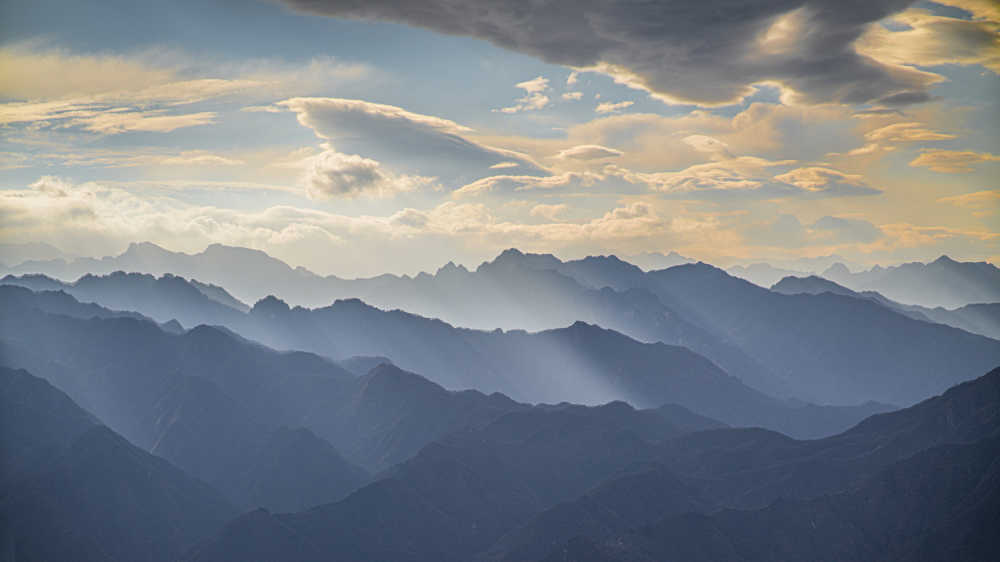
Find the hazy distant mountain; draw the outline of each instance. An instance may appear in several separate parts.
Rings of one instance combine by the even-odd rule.
[[[649,290],[683,304],[682,313],[699,319],[708,330],[724,334],[735,344],[783,378],[798,397],[809,400],[848,403],[869,399],[906,404],[940,392],[950,386],[1000,364],[1000,342],[949,327],[915,320],[871,301],[828,293],[816,295],[782,295],[734,278],[707,264],[681,266],[647,274]]]
[[[697,262],[697,260],[681,255],[674,251],[670,251],[669,253],[665,254],[657,252],[647,252],[626,257],[627,261],[637,266],[646,271],[669,268],[678,265]]]
[[[122,272],[117,272],[104,276],[86,275],[72,283],[66,283],[42,275],[8,276],[0,280],[0,284],[8,284],[26,287],[35,291],[58,290],[66,292],[81,302],[92,302],[114,310],[135,311],[160,322],[176,320],[186,327],[194,327],[210,317],[212,324],[230,325],[240,312],[248,311],[249,307],[235,299],[222,288],[166,274],[159,278],[145,274],[126,274]]]
[[[955,513],[974,523],[961,542],[969,544],[988,537],[982,511],[984,505],[971,502],[977,482],[995,486],[986,476],[996,469],[996,440],[1000,433],[1000,369],[910,409],[876,416],[844,434],[818,441],[796,441],[763,430],[721,429],[677,435],[670,424],[620,403],[598,407],[560,406],[512,412],[483,427],[426,446],[420,454],[340,502],[297,514],[280,515],[258,512],[233,521],[222,533],[192,551],[190,561],[266,560],[276,552],[287,553],[286,560],[533,560],[545,555],[546,548],[583,532],[585,539],[571,542],[569,549],[556,547],[556,560],[586,560],[575,556],[579,547],[600,554],[619,537],[629,552],[642,553],[646,543],[634,543],[629,527],[644,528],[656,540],[661,525],[649,526],[662,517],[698,521],[735,513],[736,523],[724,531],[762,543],[788,540],[794,545],[815,546],[791,533],[773,532],[783,525],[810,524],[814,506],[830,505],[823,495],[845,493],[831,498],[848,498],[842,506],[854,509],[863,498],[882,498],[863,518],[872,537],[895,533],[901,521],[913,534],[905,539],[919,540],[940,529],[909,518],[928,513],[931,521],[945,523]],[[675,533],[669,536],[682,548],[713,548],[719,542],[696,526],[689,535]],[[853,540],[858,529],[840,526],[820,530],[820,537]],[[910,493],[898,494],[880,474],[899,475],[894,481]],[[766,518],[787,505],[801,506],[786,517]],[[932,447],[979,442],[971,448],[956,447],[941,453]],[[712,516],[720,508],[765,509],[760,513],[725,511]],[[822,520],[842,523],[849,512],[835,510],[835,519]],[[638,560],[666,560],[657,549],[655,555]],[[991,487],[986,506],[994,507]]]
[[[324,293],[318,300],[310,300],[311,295],[324,288],[324,278],[302,269],[295,269],[263,252],[244,248],[212,244],[196,255],[168,251],[153,243],[132,243],[121,255],[98,258],[59,259],[27,262],[7,269],[9,274],[40,273],[65,281],[73,281],[87,274],[105,275],[118,271],[145,273],[159,276],[171,274],[225,287],[241,301],[252,302],[272,293],[293,294],[307,302],[329,303]]]
[[[755,263],[746,266],[738,265],[727,268],[726,272],[731,275],[748,281],[762,287],[769,287],[773,285],[781,279],[790,276],[807,276],[809,272],[778,268],[766,263]]]
[[[853,273],[839,263],[823,272],[822,276],[857,291],[874,290],[891,299],[904,303],[935,307],[955,308],[974,303],[991,303],[1000,302],[1000,269],[987,262],[958,262],[945,255],[927,264],[916,262],[885,268],[877,266],[867,271]]]
[[[334,357],[385,356],[404,369],[421,373],[450,389],[477,389],[488,393],[501,392],[517,400],[532,402],[571,402],[597,404],[612,400],[625,400],[644,409],[672,402],[731,425],[767,427],[801,437],[828,435],[843,430],[868,415],[888,408],[871,402],[857,407],[821,407],[782,401],[753,390],[695,353],[681,347],[638,342],[618,333],[581,322],[566,328],[535,333],[519,331],[487,332],[455,328],[443,322],[397,311],[382,311],[356,300],[338,301],[324,309],[292,309],[273,297],[258,302],[248,315],[229,309],[216,318],[205,297],[194,290],[182,291],[172,289],[181,280],[171,277],[164,286],[170,293],[190,296],[193,302],[175,309],[206,313],[197,321],[223,325],[248,337],[282,349],[301,349]],[[144,288],[149,286],[143,276],[105,277],[113,295],[130,293],[112,289],[125,279],[136,278]]]
[[[808,277],[786,277],[771,287],[772,291],[787,294],[820,294],[827,292],[870,300],[902,314],[918,320],[948,325],[995,339],[1000,339],[1000,303],[973,304],[951,310],[940,307],[930,308],[917,305],[906,305],[891,300],[874,291],[857,292],[817,276]]]
[[[565,326],[579,320],[615,330],[641,341],[686,346],[750,385],[771,394],[824,403],[858,404],[868,400],[906,404],[922,399],[994,366],[1000,359],[999,344],[909,318],[876,303],[833,295],[779,295],[735,278],[707,264],[689,264],[647,273],[614,257],[594,257],[564,263],[553,256],[508,250],[471,272],[457,266],[444,267],[434,275],[421,274],[414,278],[390,276],[350,281],[318,277],[292,269],[260,252],[216,246],[196,255],[174,254],[142,245],[131,254],[168,255],[162,263],[231,263],[224,271],[225,278],[253,290],[243,278],[287,288],[300,300],[320,294],[355,294],[374,306],[402,309],[467,327],[544,329]],[[438,367],[450,353],[467,353],[456,347],[445,353],[435,347],[409,348],[409,354],[422,356],[422,363],[409,362],[382,347],[331,352],[336,340],[361,329],[357,324],[329,339],[314,332],[317,322],[285,324],[278,336],[296,340],[286,343],[236,328],[237,332],[279,347],[307,349],[330,355],[387,355],[404,368],[434,375],[436,381],[454,388],[451,373]],[[271,312],[285,318],[317,317],[325,315],[292,309],[280,304]],[[242,261],[263,267],[261,275],[233,275]],[[275,302],[264,300],[257,312],[262,313]],[[203,270],[210,275],[221,275],[214,265]],[[218,284],[218,278],[198,280]],[[401,332],[398,337],[409,339],[414,336]]]
[[[47,243],[35,242],[27,243],[0,243],[0,263],[7,267],[13,267],[30,260],[55,260],[72,258],[70,255],[55,247]]]
[[[107,428],[47,382],[22,371],[0,368],[0,459],[2,466],[0,514],[5,560],[124,560],[171,561],[197,542],[218,529],[237,512],[216,492],[163,460],[141,450]]]

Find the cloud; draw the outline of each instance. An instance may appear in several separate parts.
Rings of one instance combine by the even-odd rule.
[[[870,131],[865,134],[866,139],[873,142],[915,142],[948,140],[957,138],[956,135],[938,132],[923,127],[923,123],[913,122],[907,122],[905,123],[898,123],[889,125]]]
[[[79,131],[108,135],[131,131],[168,132],[181,128],[215,123],[214,112],[182,112],[178,108],[204,101],[233,96],[248,98],[279,95],[285,89],[312,89],[335,79],[339,83],[361,79],[372,73],[367,66],[341,62],[330,57],[316,57],[304,64],[290,65],[252,58],[238,63],[208,64],[203,58],[172,52],[163,56],[79,55],[59,50],[38,51],[21,45],[0,48],[0,98],[11,101],[0,104],[0,125],[24,124],[28,130]],[[247,106],[244,111],[281,111],[274,106]],[[207,72],[220,72],[231,77],[204,76]]]
[[[557,216],[563,213],[569,208],[566,204],[539,204],[532,207],[529,213],[530,216],[543,218],[553,222],[561,220]]]
[[[634,101],[623,101],[619,102],[603,102],[597,105],[595,109],[595,112],[600,114],[616,112],[626,108],[634,104]]]
[[[833,239],[838,242],[865,243],[870,243],[882,237],[883,233],[879,228],[870,222],[862,219],[828,216],[824,216],[811,225],[812,229],[830,234]]]
[[[975,216],[985,216],[993,213],[1000,212],[1000,190],[986,190],[939,198],[937,202],[949,204],[965,208],[972,209]]]
[[[1000,21],[994,5],[993,10],[985,10],[987,2],[977,4],[973,2],[946,2],[939,3],[953,5],[970,11],[976,10],[975,16],[969,19],[936,15],[921,9],[911,9],[891,17],[890,22],[895,25],[890,27],[878,25],[869,27],[858,41],[857,46],[860,52],[886,63],[931,66],[950,64],[983,66],[995,73],[1000,72]]]
[[[85,130],[102,134],[116,134],[131,131],[162,132],[169,132],[177,129],[210,124],[214,123],[217,114],[213,112],[203,112],[175,115],[168,115],[161,111],[117,111],[111,110],[76,118],[70,120],[67,126],[78,126]]]
[[[622,156],[624,153],[618,150],[598,145],[579,145],[560,151],[555,158],[565,159],[588,160],[602,159]]]
[[[848,9],[834,0],[757,0],[735,3],[719,0],[696,2],[629,2],[622,0],[583,3],[567,0],[527,4],[517,0],[475,0],[459,3],[443,0],[421,2],[419,8],[402,0],[373,0],[361,3],[338,0],[283,0],[292,7],[305,12],[336,17],[404,23],[447,34],[475,37],[512,50],[577,69],[602,71],[631,86],[648,90],[663,100],[708,105],[733,103],[752,93],[754,84],[776,83],[804,102],[865,103],[903,91],[923,91],[939,77],[904,65],[881,61],[853,49],[855,40],[874,23],[905,8],[913,0],[872,0],[862,9]]]
[[[458,197],[473,196],[496,191],[524,191],[540,189],[544,190],[574,186],[589,186],[605,178],[600,175],[587,172],[583,173],[567,172],[566,173],[547,176],[507,175],[496,175],[482,178],[461,187],[453,192],[453,196]]]
[[[351,198],[361,195],[376,197],[389,197],[401,192],[412,191],[433,182],[433,178],[398,176],[384,170],[379,162],[356,155],[342,154],[329,149],[317,155],[307,158],[307,169],[305,179],[308,194],[311,198],[320,199],[343,197]]]
[[[518,83],[515,87],[525,90],[526,94],[524,97],[517,99],[517,103],[512,106],[501,108],[497,111],[510,114],[527,111],[538,110],[543,108],[549,104],[550,100],[543,92],[548,89],[549,80],[541,76],[534,78],[534,79]]]
[[[689,135],[680,140],[698,152],[709,154],[713,159],[722,160],[731,159],[735,157],[730,151],[727,144],[715,138],[703,135]]]
[[[517,167],[521,164],[514,162],[504,161],[506,162],[500,162],[496,164],[489,166],[490,169],[507,169]]]
[[[571,92],[566,92],[561,95],[561,99],[569,101],[576,101],[582,99],[583,93],[578,91],[573,91]]]
[[[830,168],[814,166],[797,168],[775,176],[767,169],[778,167],[787,167],[791,161],[770,161],[758,158],[743,156],[722,161],[694,165],[677,172],[659,172],[651,173],[637,172],[614,166],[606,166],[603,173],[620,177],[630,183],[646,184],[650,189],[670,197],[685,199],[753,198],[758,199],[776,199],[790,197],[839,197],[877,194],[882,192],[868,185],[860,176],[847,174]]]
[[[170,165],[181,165],[186,166],[199,165],[216,165],[231,166],[244,164],[243,161],[225,157],[201,151],[183,151],[180,155],[176,156],[163,158],[158,161],[159,164]]]
[[[572,71],[567,77],[566,81],[566,85],[569,86],[575,85],[578,81],[579,71]]]
[[[972,172],[975,164],[986,162],[1000,161],[1000,156],[988,153],[979,153],[972,151],[961,151],[935,150],[922,153],[908,164],[913,167],[925,167],[940,173],[965,173]]]
[[[880,193],[880,190],[873,188],[866,183],[861,175],[847,174],[834,169],[820,166],[810,166],[808,167],[798,168],[774,177],[775,180],[796,186],[807,192],[814,193],[845,195],[860,195]]]
[[[399,175],[435,177],[447,187],[464,184],[487,175],[503,173],[494,165],[512,163],[519,165],[522,174],[527,176],[548,174],[546,170],[522,154],[481,144],[466,137],[472,130],[447,119],[410,112],[398,107],[357,100],[330,98],[292,98],[276,104],[294,112],[300,124],[313,130],[317,136],[338,152],[356,154],[375,160]]]

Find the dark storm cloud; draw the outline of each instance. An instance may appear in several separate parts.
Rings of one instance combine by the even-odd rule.
[[[437,32],[479,38],[508,49],[538,57],[548,62],[583,68],[599,67],[636,86],[646,88],[667,98],[709,104],[727,103],[751,92],[751,84],[770,81],[783,83],[807,103],[829,102],[862,103],[898,95],[919,96],[937,77],[908,67],[886,65],[855,52],[852,45],[867,26],[910,5],[914,0],[688,0],[684,1],[590,0],[517,1],[513,0],[432,0],[417,2],[405,0],[283,0],[297,10],[334,17],[395,22],[426,28]]]

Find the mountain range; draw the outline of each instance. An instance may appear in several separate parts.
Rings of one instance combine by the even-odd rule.
[[[886,297],[902,303],[932,307],[956,308],[969,304],[1000,302],[1000,269],[988,262],[959,262],[947,256],[942,256],[929,263],[912,262],[890,267],[877,266],[865,271],[852,272],[842,264],[834,264],[820,275],[856,291],[877,291]]]
[[[569,261],[510,249],[472,270],[450,263],[434,274],[349,280],[314,275],[252,250],[215,246],[191,256],[140,243],[114,258],[37,262],[0,280],[0,547],[3,560],[186,561],[193,562],[362,560],[508,562],[723,560],[969,561],[990,559],[1000,546],[1000,352],[996,300],[947,307],[919,305],[899,292],[927,300],[990,298],[991,266],[947,260],[888,268],[880,276],[850,275],[900,291],[892,294],[819,276],[784,276],[767,289],[677,254],[640,256],[646,269],[608,255]]]
[[[875,291],[854,291],[829,280],[817,276],[799,277],[790,276],[782,279],[770,287],[771,291],[786,294],[815,294],[830,293],[870,300],[890,309],[917,320],[948,325],[973,333],[981,334],[994,339],[1000,339],[1000,303],[969,304],[955,309],[947,309],[942,307],[930,308],[917,305],[905,305],[887,298]]]
[[[996,488],[1000,395],[1000,369],[909,409],[876,416],[844,434],[817,441],[797,441],[759,430],[713,429],[673,436],[659,421],[615,403],[595,408],[565,407],[509,413],[481,429],[433,444],[377,481],[337,503],[296,514],[280,515],[258,511],[231,522],[223,531],[191,552],[190,561],[265,560],[255,553],[293,553],[286,560],[320,560],[335,554],[342,560],[386,559],[399,560],[591,560],[769,559],[813,555],[818,559],[876,560],[909,546],[925,544],[966,518],[977,524],[932,546],[945,552],[965,552],[964,560],[987,555],[997,539],[987,531],[1000,506]]]
[[[220,330],[203,326],[218,323],[226,329],[280,349],[305,350],[335,358],[357,356],[386,356],[401,368],[423,374],[440,385],[453,390],[477,389],[488,393],[501,392],[514,399],[529,402],[570,402],[595,404],[618,399],[646,409],[671,402],[732,425],[767,427],[801,437],[817,437],[843,430],[868,415],[890,408],[875,402],[849,407],[819,406],[774,398],[743,384],[706,359],[682,347],[638,342],[614,331],[579,322],[565,328],[534,333],[521,331],[489,332],[455,328],[443,322],[396,311],[382,311],[356,300],[338,301],[322,310],[292,309],[273,297],[258,302],[248,314],[225,308],[176,277],[154,278],[136,275],[112,275],[104,288],[110,299],[132,298],[143,287],[141,302],[154,303],[140,311],[172,310],[205,312],[221,309],[225,314],[201,317],[200,327],[184,333],[182,340],[219,338]],[[63,302],[67,294],[51,292],[34,293],[8,285],[0,287],[0,295],[25,308],[44,306],[50,301]],[[104,338],[93,345],[106,351],[111,361],[130,354],[116,338],[127,329],[105,321],[108,332],[93,330],[83,338],[104,334]],[[85,327],[63,317],[25,312],[27,317],[38,318],[38,339],[43,332],[60,333],[57,327],[85,331]],[[164,365],[180,360],[166,350],[178,344],[150,323],[149,335],[163,342]],[[81,344],[75,335],[66,340],[34,348],[58,356]],[[0,334],[7,341],[34,337],[22,321]],[[222,352],[199,343],[199,352]],[[344,380],[346,373],[341,367],[337,376]],[[322,359],[315,357],[312,362],[322,366]],[[291,403],[287,410],[302,409]],[[330,369],[341,366],[328,361]]]
[[[137,278],[123,275],[85,276],[70,285],[34,277],[6,278],[4,283],[17,283],[39,289],[59,287],[85,300],[93,300],[111,308],[138,310],[162,322],[176,317],[185,327],[200,324],[224,325],[245,336],[278,348],[308,350],[338,358],[354,355],[383,355],[409,370],[427,374],[451,389],[473,387],[440,356],[459,357],[469,349],[440,352],[441,339],[400,350],[402,340],[423,339],[448,328],[440,323],[423,322],[420,331],[407,328],[390,346],[386,317],[395,317],[400,326],[421,324],[415,313],[459,326],[492,329],[497,325],[535,330],[560,329],[581,321],[617,331],[637,340],[686,347],[752,387],[771,395],[816,403],[855,405],[870,401],[906,405],[968,379],[1000,362],[999,342],[934,323],[903,308],[839,294],[780,294],[731,276],[707,264],[687,264],[649,273],[611,256],[563,262],[553,256],[509,250],[472,271],[453,265],[434,274],[405,278],[387,276],[350,282],[364,303],[347,299],[316,309],[293,307],[276,298],[264,298],[242,317],[219,285],[210,294],[173,276]],[[481,387],[484,391],[500,390],[522,400],[588,400],[573,396],[528,396],[495,384]],[[958,325],[984,332],[974,310]],[[164,292],[172,293],[167,303],[152,296]],[[250,253],[257,259],[280,263],[260,253]],[[337,320],[352,316],[350,329]],[[407,310],[382,313],[371,307]],[[231,262],[245,253],[240,250],[225,261]],[[380,325],[366,334],[359,327]],[[225,253],[224,247],[212,247],[211,253]],[[477,371],[488,365],[475,361]]]

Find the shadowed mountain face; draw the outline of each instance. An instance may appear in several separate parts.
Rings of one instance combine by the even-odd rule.
[[[912,312],[891,309],[872,301],[827,295],[779,295],[741,280],[705,264],[689,264],[647,273],[614,257],[595,257],[563,263],[554,256],[507,251],[473,271],[449,264],[434,275],[347,280],[323,278],[290,268],[258,252],[217,246],[190,257],[142,244],[104,264],[165,270],[167,265],[177,266],[173,271],[224,286],[238,296],[262,295],[250,286],[267,277],[266,291],[286,295],[297,303],[326,304],[335,298],[357,297],[374,306],[401,309],[468,327],[491,328],[553,329],[582,321],[615,330],[644,342],[659,342],[687,347],[753,387],[770,394],[823,403],[858,404],[870,400],[900,404],[912,403],[1000,364],[1000,344],[916,320]],[[295,341],[279,342],[278,334],[256,333],[234,328],[243,335],[283,348],[304,348],[332,356],[330,340],[318,342],[319,336],[300,330]],[[428,350],[421,364],[408,364],[391,352],[369,348],[339,355],[386,355],[405,368],[444,377],[447,371],[431,367]],[[926,269],[988,270],[992,265],[937,261]],[[283,304],[264,300],[264,307],[281,318]],[[236,276],[251,264],[260,265],[260,274]],[[284,326],[282,334],[297,330],[294,323]],[[220,320],[206,319],[199,321],[229,325]],[[454,381],[442,378],[438,381],[450,387]],[[224,272],[215,263],[228,264]],[[161,322],[171,318],[153,316]]]
[[[90,316],[101,308],[82,304],[61,293],[33,293],[20,287],[0,286],[0,304],[7,313],[0,320],[0,358],[5,364],[30,367],[50,380],[135,443],[162,456],[226,491],[245,505],[262,505],[277,509],[296,509],[335,499],[363,483],[358,470],[331,451],[330,443],[356,462],[377,471],[410,457],[427,443],[459,429],[484,423],[508,411],[527,407],[498,394],[488,395],[475,391],[450,392],[421,377],[384,363],[360,378],[324,358],[303,352],[279,353],[216,328],[200,327],[178,335],[163,330],[147,319]],[[264,491],[294,490],[291,470],[299,470],[299,491],[284,498],[258,495]],[[292,456],[276,468],[274,460],[287,452]],[[57,308],[59,315],[43,312]]]
[[[343,459],[328,443],[304,430],[288,431],[281,426],[297,427],[298,407],[276,399],[276,393],[301,382],[304,393],[312,386],[351,385],[356,379],[329,361],[306,354],[280,354],[211,328],[201,328],[178,335],[165,332],[150,321],[131,318],[70,317],[65,314],[87,317],[94,306],[69,303],[58,293],[35,294],[20,288],[3,287],[1,299],[5,314],[0,323],[0,356],[4,364],[29,368],[48,379],[132,442],[167,459],[222,491],[239,506],[263,505],[276,509],[299,509],[342,497],[368,479],[365,472]],[[54,309],[49,300],[55,300],[62,314],[48,314],[39,309]],[[284,456],[281,467],[275,467],[275,456]]]
[[[237,512],[216,491],[164,461],[132,445],[77,406],[71,399],[48,383],[23,371],[0,368],[0,444],[2,465],[0,516],[6,560],[109,560],[170,561],[217,529]]]
[[[990,560],[1000,546],[995,529],[1000,520],[1000,440],[994,438],[971,445],[938,446],[887,468],[856,490],[810,500],[779,501],[766,508],[753,511],[729,510],[710,515],[683,514],[665,517],[655,524],[602,542],[582,537],[573,539],[546,558],[545,562],[580,561],[715,561],[814,560],[818,561],[929,560]]]
[[[1000,269],[988,262],[958,262],[945,255],[930,263],[909,263],[887,268],[877,267],[870,270],[853,273],[841,264],[836,264],[823,272],[822,276],[857,291],[873,290],[895,301],[931,307],[957,308],[968,304],[1000,302]]]
[[[857,292],[820,277],[786,277],[771,287],[771,291],[786,294],[817,294],[828,293],[850,296],[875,302],[906,316],[919,320],[947,325],[995,339],[1000,339],[1000,303],[971,304],[951,310],[940,307],[930,308],[917,305],[906,305],[891,300],[874,291]]]
[[[220,321],[237,332],[279,348],[308,350],[336,357],[387,355],[398,366],[424,374],[448,388],[501,392],[519,400],[534,402],[570,402],[597,404],[613,399],[624,400],[642,408],[674,403],[732,425],[769,427],[801,438],[828,435],[849,427],[866,416],[887,409],[874,403],[856,407],[821,407],[781,401],[751,389],[704,358],[681,347],[637,342],[616,332],[579,322],[567,328],[532,334],[519,331],[491,332],[458,329],[444,323],[397,311],[385,312],[356,300],[340,301],[320,310],[292,309],[274,297],[258,302],[248,315],[230,309]],[[320,406],[305,391],[301,398],[308,407],[288,406],[286,411],[319,411]],[[9,338],[20,337],[12,325]],[[115,346],[115,340],[109,336],[105,346]],[[301,423],[302,416],[282,423]],[[192,304],[190,310],[212,310]],[[194,338],[189,331],[181,340]],[[197,329],[207,335],[216,331]]]
[[[981,512],[995,513],[998,503],[993,491],[1000,426],[1000,369],[909,409],[876,416],[844,434],[817,441],[797,441],[761,430],[717,429],[676,436],[676,429],[650,412],[636,411],[621,403],[599,407],[557,406],[508,413],[487,425],[428,445],[416,456],[342,501],[298,514],[280,515],[258,512],[232,522],[223,532],[190,553],[191,561],[266,560],[256,553],[289,552],[289,560],[320,560],[335,556],[342,560],[537,560],[552,552],[555,560],[580,560],[599,555],[596,560],[670,560],[674,552],[654,549],[673,543],[697,559],[752,559],[762,552],[787,552],[791,559],[809,559],[815,548],[829,548],[815,559],[883,559],[900,545],[919,545],[944,529],[940,525],[976,521],[954,545],[971,550],[989,542]],[[686,527],[691,533],[671,532],[675,521],[705,523]],[[639,558],[614,558],[617,543]],[[985,504],[972,501],[979,490],[989,492]],[[842,537],[847,543],[822,543]]]

